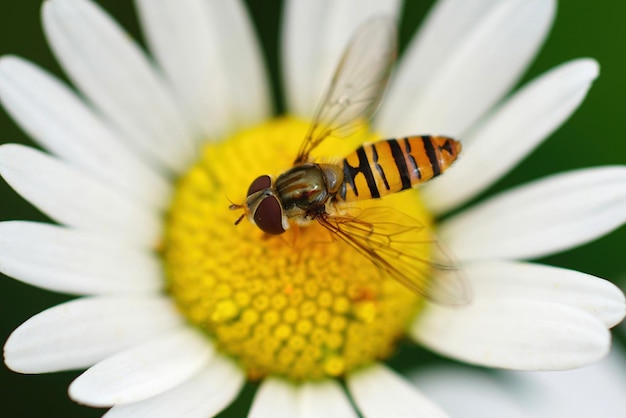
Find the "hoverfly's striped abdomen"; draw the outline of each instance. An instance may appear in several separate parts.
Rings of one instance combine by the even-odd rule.
[[[338,197],[342,200],[346,201],[377,198],[407,189],[436,177],[448,168],[456,159],[461,150],[461,143],[451,138],[439,136],[415,136],[403,138],[390,139],[364,145],[346,157],[343,162],[344,183]]]

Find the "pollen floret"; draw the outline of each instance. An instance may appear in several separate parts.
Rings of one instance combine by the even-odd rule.
[[[257,176],[268,172],[278,174],[290,165],[299,142],[305,133],[306,124],[286,118],[252,129],[217,145],[208,145],[202,159],[179,181],[176,195],[168,215],[164,251],[164,260],[168,277],[168,290],[187,319],[214,340],[219,350],[237,359],[252,379],[269,375],[279,375],[295,380],[317,379],[326,376],[339,376],[360,365],[388,357],[419,307],[419,297],[387,277],[368,260],[343,242],[332,238],[327,230],[315,223],[305,227],[292,226],[283,236],[267,236],[248,221],[234,226],[238,214],[229,209],[229,199],[243,199],[248,183]],[[429,223],[415,192],[393,196],[393,204],[402,206],[407,213]],[[360,137],[338,140],[340,153],[354,148],[364,139]]]

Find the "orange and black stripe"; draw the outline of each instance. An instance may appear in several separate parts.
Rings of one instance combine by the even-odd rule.
[[[439,175],[449,167],[456,159],[461,149],[461,143],[448,137],[426,135],[384,140],[361,146],[343,160],[344,183],[341,189],[339,197],[345,201],[378,198],[410,188]]]

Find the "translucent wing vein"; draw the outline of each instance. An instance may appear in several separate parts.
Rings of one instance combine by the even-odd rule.
[[[449,306],[460,306],[468,303],[471,297],[468,285],[460,269],[436,238],[427,228],[414,218],[387,207],[375,207],[362,210],[357,216],[334,216],[326,214],[319,217],[318,221],[335,236],[348,244],[389,276],[416,293],[421,295],[433,302]]]
[[[295,161],[296,164],[308,161],[310,152],[329,136],[344,136],[357,129],[369,120],[377,109],[383,96],[396,57],[397,41],[395,22],[389,17],[378,17],[367,22],[355,33],[343,55],[328,90],[316,112],[311,125]]]

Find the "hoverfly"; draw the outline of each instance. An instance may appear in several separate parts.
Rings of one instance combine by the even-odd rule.
[[[447,256],[443,263],[429,261],[418,255],[415,246],[424,244],[424,238],[415,239],[415,231],[423,231],[424,227],[419,221],[388,207],[366,208],[356,215],[350,212],[348,203],[366,199],[375,199],[413,187],[441,174],[456,160],[462,145],[453,139],[441,136],[415,136],[387,139],[363,145],[336,164],[314,162],[310,154],[325,139],[344,135],[368,123],[378,107],[385,91],[396,56],[396,28],[392,18],[380,17],[367,22],[356,31],[344,52],[327,91],[315,115],[291,168],[275,178],[268,175],[259,176],[249,186],[246,200],[242,205],[232,204],[229,208],[244,210],[235,225],[245,217],[267,234],[276,235],[284,233],[289,227],[291,221],[299,225],[317,222],[328,230],[334,236],[348,244],[401,284],[432,301],[446,305],[462,305],[469,301],[467,285]],[[432,268],[445,270],[435,284],[429,277]],[[427,243],[441,249],[436,238]]]

